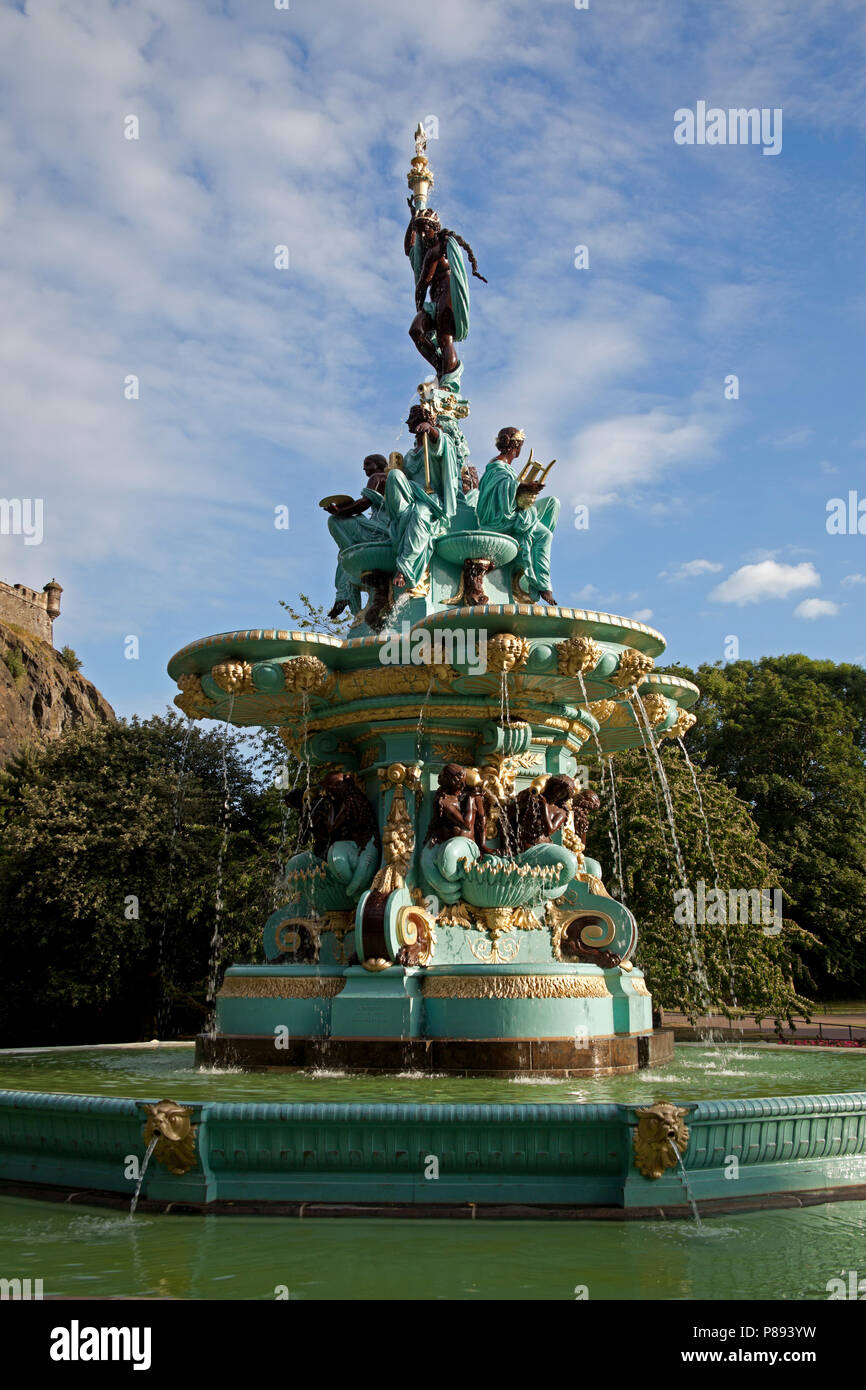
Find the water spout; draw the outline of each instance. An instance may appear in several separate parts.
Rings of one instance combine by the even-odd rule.
[[[702,1230],[702,1224],[696,1201],[693,1194],[679,1148],[672,1137],[668,1134],[668,1140],[674,1153],[679,1171],[679,1176],[692,1211],[698,1232]]]
[[[157,1131],[153,1135],[147,1147],[133,1196],[131,1200],[129,1216],[132,1220],[136,1210],[142,1186],[148,1165],[152,1154],[161,1135]]]

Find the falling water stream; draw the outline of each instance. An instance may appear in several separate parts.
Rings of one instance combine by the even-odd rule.
[[[215,1002],[221,943],[221,923],[223,903],[223,875],[224,861],[229,839],[229,801],[227,750],[234,700],[233,693],[229,698],[221,749],[222,790],[223,794],[222,811],[222,831],[217,861],[214,912],[214,926],[211,940],[208,985],[206,1000],[208,1014],[204,1033],[210,1037],[215,1036],[216,1017]]]
[[[695,1220],[697,1231],[702,1230],[702,1223],[696,1201],[692,1191],[679,1149],[673,1139],[669,1137],[668,1141],[675,1155],[681,1181]]]
[[[135,1213],[149,1161],[160,1136],[158,1132],[153,1134],[146,1150],[137,1182],[131,1201],[129,1215],[131,1220]]]
[[[435,678],[432,672],[421,704],[416,732],[415,753],[415,760],[417,765],[423,765],[423,753],[424,719],[426,710],[432,693]]]
[[[689,883],[687,871],[677,836],[672,799],[665,771],[643,702],[638,693],[637,685],[631,687],[631,700],[646,751],[651,752],[663,798],[674,852],[675,863],[682,887],[688,889]]]
[[[698,987],[698,1001],[702,1013],[709,1015],[712,1000],[703,955],[697,935],[694,913],[694,899],[690,889],[687,871],[677,836],[672,798],[670,788],[649,719],[636,685],[632,685],[630,695],[632,705],[650,765],[651,777],[654,764],[664,801],[674,852],[674,859],[682,889],[691,894],[686,900],[687,909],[686,920],[689,946],[695,980]]]
[[[610,777],[610,794],[608,798],[610,817],[608,825],[608,837],[610,843],[619,900],[625,905],[624,870],[621,849],[612,758],[608,758],[608,770]],[[605,760],[602,746],[597,731],[593,728],[591,732],[599,761],[600,781],[600,792],[604,797],[605,785]],[[578,670],[578,678],[582,694],[584,708],[588,710],[589,700],[583,672]]]
[[[186,783],[186,766],[189,744],[195,725],[193,718],[189,716],[182,743],[174,802],[172,827],[169,846],[166,881],[163,903],[163,910],[157,946],[157,977],[159,984],[159,998],[156,1017],[156,1035],[161,1037],[168,1027],[170,1011],[166,996],[166,975],[167,971],[166,948],[167,925],[173,877],[176,841],[181,819]]]
[[[620,900],[625,904],[626,900],[625,894],[624,871],[621,847],[618,811],[616,796],[616,783],[612,755],[608,760],[608,770],[610,781],[610,790],[611,810],[616,843],[616,870],[619,887]]]
[[[677,741],[681,749],[690,772],[703,825],[704,835],[707,851],[713,874],[714,887],[719,891],[720,885],[718,870],[712,847],[709,823],[706,813],[696,771],[687,751],[683,738],[678,736]],[[721,924],[724,944],[728,963],[732,1002],[737,1008],[736,983],[736,974],[726,924],[723,920]]]

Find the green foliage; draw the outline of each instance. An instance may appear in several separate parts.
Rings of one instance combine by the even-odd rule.
[[[10,647],[4,652],[3,657],[5,663],[13,679],[16,683],[22,678],[25,669],[23,659],[20,650]]]
[[[657,802],[645,751],[640,749],[615,756],[616,791],[625,884],[625,900],[638,921],[640,936],[636,959],[645,972],[657,1006],[681,1010],[693,1018],[705,1012],[708,1003],[730,1016],[741,1010],[756,1017],[782,1021],[808,1010],[808,1001],[798,993],[798,986],[810,984],[798,952],[812,940],[787,918],[780,936],[765,936],[760,923],[694,924],[700,968],[696,968],[689,927],[676,919],[680,881],[673,864],[671,838],[663,802]],[[676,832],[692,891],[701,877],[710,891],[717,877],[723,890],[779,888],[779,878],[748,809],[724,783],[708,772],[696,772],[709,830],[712,861],[692,776],[678,745],[662,742],[660,750],[674,805]],[[606,884],[616,894],[607,819],[608,804],[594,820],[586,850],[606,867]]]
[[[216,869],[226,812],[229,829],[223,861],[221,937],[216,954],[220,968],[234,959],[260,960],[260,929],[275,905],[281,862],[288,857],[293,826],[282,795],[264,780],[286,753],[272,738],[251,759],[246,735],[222,728],[205,730],[170,713],[166,717],[79,727],[54,743],[18,757],[0,777],[0,910],[3,916],[4,988],[0,1001],[0,1036],[4,1044],[130,1039],[197,1031],[205,1015],[215,910]]]
[[[82,667],[83,663],[77,656],[74,650],[69,646],[65,645],[58,654],[59,661],[68,669],[73,672],[79,671]]]
[[[808,958],[820,992],[829,995],[862,991],[866,985],[866,763],[866,671],[860,666],[812,660],[800,654],[702,667],[693,676],[703,693],[695,711],[699,722],[687,738],[692,758],[713,770],[746,803],[775,862],[781,865],[792,916],[818,940]]]
[[[295,625],[301,630],[309,630],[336,636],[346,636],[353,619],[353,614],[345,612],[335,619],[330,618],[323,605],[315,605],[308,595],[300,593],[298,597],[301,606],[300,611],[284,600],[279,600],[280,606],[286,610]]]

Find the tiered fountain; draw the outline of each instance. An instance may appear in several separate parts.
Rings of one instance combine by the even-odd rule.
[[[228,970],[218,1002],[216,1029],[199,1039],[200,1060],[263,1067],[323,1064],[363,1070],[532,1071],[585,1075],[629,1070],[670,1059],[673,1035],[653,1031],[649,991],[633,959],[638,929],[629,908],[607,893],[599,864],[584,854],[587,818],[599,802],[578,777],[587,744],[598,758],[661,734],[682,735],[698,692],[690,682],[652,670],[664,639],[640,621],[558,606],[549,590],[549,550],[560,503],[544,495],[547,473],[531,460],[520,468],[523,432],[508,426],[497,437],[498,454],[478,479],[461,426],[469,412],[454,343],[468,331],[468,297],[461,247],[426,205],[432,178],[420,129],[409,175],[412,213],[406,243],[419,286],[412,338],[437,370],[408,417],[416,446],[406,455],[364,460],[369,484],[360,498],[324,498],[339,549],[337,610],[350,605],[356,617],[346,638],[278,630],[235,631],[192,642],[172,659],[168,670],[182,688],[175,702],[191,717],[277,727],[296,761],[313,769],[300,811],[313,845],[287,865],[288,899],[264,927],[266,966],[236,965]]]
[[[295,795],[306,847],[288,863],[286,902],[264,925],[264,964],[231,966],[224,977],[213,1025],[197,1042],[198,1063],[274,1072],[267,1078],[171,1073],[182,1102],[118,1098],[110,1077],[107,1096],[0,1091],[0,1184],[71,1200],[137,1200],[148,1209],[319,1213],[392,1209],[466,1215],[547,1212],[652,1215],[798,1205],[866,1194],[866,1093],[699,1100],[636,1106],[617,1075],[670,1059],[673,1035],[653,1032],[650,995],[634,956],[637,926],[627,906],[607,892],[599,864],[585,855],[586,824],[599,803],[581,775],[585,753],[602,769],[609,754],[643,743],[658,773],[657,739],[687,732],[696,687],[653,669],[664,642],[656,630],[626,618],[558,606],[550,589],[549,555],[559,504],[546,493],[551,467],[521,461],[523,431],[505,426],[479,479],[460,425],[468,415],[457,348],[469,330],[463,239],[441,226],[427,205],[432,179],[420,130],[409,175],[411,215],[405,246],[417,280],[412,339],[435,371],[408,418],[415,445],[404,455],[367,457],[363,495],[323,499],[338,551],[336,616],[347,606],[355,617],[347,637],[255,628],[194,641],[170,661],[180,707],[191,717],[278,728],[303,775]],[[473,1072],[564,1088],[553,1103],[514,1104],[505,1081],[460,1080]],[[342,1083],[322,1067],[378,1074],[354,1079],[353,1103],[334,1103]],[[591,1076],[592,1102],[555,1077]],[[144,1172],[128,1160],[146,1152],[154,1160]],[[32,1074],[12,1062],[18,1088]]]

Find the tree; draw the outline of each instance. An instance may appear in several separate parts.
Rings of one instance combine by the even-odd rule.
[[[613,759],[625,900],[637,919],[640,936],[635,960],[644,970],[656,1004],[697,1018],[710,1007],[731,1016],[737,1010],[779,1022],[808,1011],[808,1001],[798,993],[798,986],[811,983],[800,958],[800,949],[811,940],[787,918],[779,935],[765,935],[762,922],[726,922],[720,912],[707,911],[723,920],[688,923],[678,874],[664,802],[643,748],[615,755]],[[695,895],[700,878],[709,894],[717,882],[722,889],[773,890],[780,880],[748,809],[723,782],[708,772],[694,771],[708,825],[703,819],[694,781],[678,745],[662,742],[659,749],[672,798],[676,833],[690,889]],[[612,893],[618,894],[606,814],[611,814],[610,779],[606,775],[603,807],[591,828],[587,851],[606,866],[605,882]]]
[[[695,711],[699,719],[688,740],[693,759],[714,771],[746,803],[775,862],[781,866],[792,915],[816,940],[807,957],[821,993],[835,994],[863,990],[866,985],[866,763],[866,670],[859,666],[812,660],[800,654],[700,667],[693,677],[703,693]]]
[[[4,991],[0,1004],[0,1034],[6,1044],[139,1038],[198,1029],[206,1014],[211,966],[261,958],[260,930],[275,905],[276,885],[293,827],[282,794],[263,780],[278,756],[272,736],[256,761],[246,754],[246,734],[189,724],[172,712],[165,717],[79,727],[57,741],[18,757],[0,778],[0,906],[3,916]],[[212,962],[218,865],[221,861],[222,914]]]

